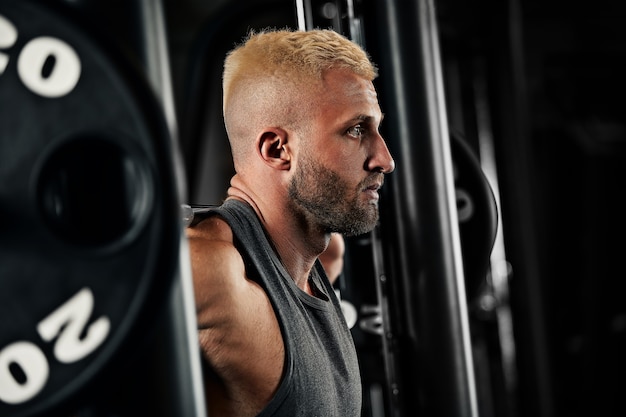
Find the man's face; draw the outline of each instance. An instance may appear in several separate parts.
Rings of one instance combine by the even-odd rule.
[[[323,92],[318,99],[317,111],[311,124],[309,134],[301,139],[301,146],[297,164],[289,188],[290,196],[297,208],[328,232],[338,232],[348,235],[358,235],[372,230],[378,219],[378,190],[383,182],[383,175],[394,170],[394,162],[378,130],[382,117],[375,90],[371,82],[344,70],[334,70],[326,74]]]

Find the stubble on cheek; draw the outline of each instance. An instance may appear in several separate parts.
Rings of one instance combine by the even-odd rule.
[[[372,230],[378,219],[378,203],[363,200],[362,190],[365,188],[366,180],[353,189],[335,172],[314,161],[309,160],[304,164],[300,165],[300,169],[290,184],[289,193],[294,203],[314,218],[316,222],[328,232],[336,232],[348,235],[356,235],[365,233]]]

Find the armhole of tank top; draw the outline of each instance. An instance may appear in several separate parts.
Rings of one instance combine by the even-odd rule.
[[[285,344],[285,368],[278,388],[270,401],[264,409],[256,417],[264,417],[273,416],[275,412],[280,409],[287,398],[292,388],[292,381],[294,370],[294,362],[290,347]],[[281,328],[281,333],[284,333]]]
[[[267,295],[269,299],[279,324],[285,352],[284,365],[284,369],[278,389],[268,404],[257,417],[271,416],[281,407],[292,388],[292,381],[294,370],[293,348],[289,344],[289,339],[286,328],[285,322],[288,318],[281,314],[277,305],[266,285],[260,277],[254,276],[253,280],[259,284]],[[242,214],[238,212],[246,209],[228,205],[220,209],[217,215],[221,215],[231,228],[235,246],[242,256],[247,268],[249,264],[255,265],[252,256],[246,248],[242,241],[242,236],[240,236],[239,229],[245,230],[247,226],[237,216],[250,214],[251,213]],[[238,223],[234,228],[233,223]],[[272,258],[276,257],[275,253]]]

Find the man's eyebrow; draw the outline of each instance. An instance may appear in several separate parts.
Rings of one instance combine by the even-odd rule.
[[[353,121],[371,122],[376,119],[372,116],[363,114],[360,114],[351,119]],[[383,119],[384,119],[385,115],[384,113],[381,113],[380,123],[378,124],[382,123]]]

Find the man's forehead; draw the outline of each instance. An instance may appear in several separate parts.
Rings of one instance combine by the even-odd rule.
[[[374,90],[372,81],[348,69],[344,68],[333,68],[324,72],[322,79],[323,84],[327,85],[342,84],[363,85]]]
[[[367,79],[348,71],[344,71],[334,70],[325,76],[320,86],[320,92],[322,97],[326,100],[332,101],[349,100],[360,100],[371,104],[378,103],[377,93],[372,82]]]

